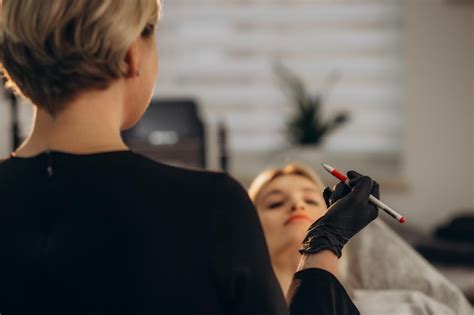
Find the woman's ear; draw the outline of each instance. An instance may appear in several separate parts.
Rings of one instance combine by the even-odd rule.
[[[127,51],[125,58],[125,61],[128,67],[126,74],[125,72],[125,77],[127,78],[131,78],[136,77],[140,75],[139,62],[139,47],[138,42],[136,39],[130,46]]]

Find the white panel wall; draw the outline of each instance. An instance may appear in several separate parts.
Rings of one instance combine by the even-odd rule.
[[[0,159],[7,158],[11,151],[12,141],[11,131],[12,133],[11,122],[11,109],[9,101],[6,97],[4,90],[0,89]],[[19,125],[20,137],[25,138],[28,134],[30,132],[32,116],[32,107],[30,103],[20,99],[18,109]]]
[[[377,0],[306,1],[302,0],[284,1],[262,1],[164,0],[164,16],[159,27],[159,42],[161,53],[161,70],[156,92],[156,96],[191,95],[200,100],[206,120],[211,123],[219,119],[226,120],[230,130],[230,144],[233,152],[253,151],[274,149],[287,144],[284,132],[286,120],[293,107],[284,96],[275,79],[272,69],[273,62],[281,61],[305,80],[313,93],[325,89],[323,82],[331,71],[339,70],[343,77],[330,93],[325,113],[329,115],[339,110],[348,110],[353,112],[350,123],[336,133],[327,143],[328,150],[358,151],[399,151],[399,123],[400,13],[398,0],[387,1]]]
[[[10,114],[8,105],[4,95],[3,91],[0,87],[0,159],[8,155],[8,148],[10,147],[9,138],[10,140],[9,134],[10,130],[8,128],[9,121],[8,118]]]
[[[405,0],[402,7],[403,25],[402,33],[403,55],[403,72],[402,131],[403,176],[407,184],[407,190],[402,194],[388,193],[385,198],[396,207],[405,211],[411,222],[426,231],[441,223],[462,210],[474,212],[474,168],[473,109],[474,105],[473,82],[474,32],[474,3],[459,1],[445,1],[441,0],[423,1]]]
[[[472,63],[472,67],[471,80],[472,86],[471,90],[472,94],[472,102],[471,109],[472,117],[471,122],[472,144],[472,152],[471,169],[473,174],[472,177],[472,183],[471,181],[472,189],[472,205],[474,208],[474,40],[472,40]],[[472,8],[471,10],[472,18],[471,16],[472,33],[474,37],[474,8]]]
[[[473,51],[472,58],[472,71],[471,75],[472,91],[472,105],[471,109],[472,115],[471,125],[472,139],[472,154],[471,169],[473,174],[472,177],[472,183],[471,181],[472,187],[472,205],[474,208],[474,40],[472,40],[472,53]],[[474,37],[474,8],[472,8],[471,10],[472,18],[471,16],[472,33]]]

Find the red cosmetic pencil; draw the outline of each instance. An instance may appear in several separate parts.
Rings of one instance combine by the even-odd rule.
[[[369,195],[369,200],[379,208],[383,210],[393,218],[397,220],[398,222],[403,223],[406,221],[404,217],[396,211],[391,208],[387,205],[372,195]],[[351,187],[349,183],[349,179],[342,173],[337,170],[333,167],[327,164],[323,163],[321,163],[321,164],[324,169],[349,187]]]

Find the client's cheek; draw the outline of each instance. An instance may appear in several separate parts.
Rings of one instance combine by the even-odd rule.
[[[268,216],[261,216],[260,219],[263,229],[265,234],[272,234],[277,232],[278,228],[277,220],[274,220],[276,219],[272,217],[267,215]]]

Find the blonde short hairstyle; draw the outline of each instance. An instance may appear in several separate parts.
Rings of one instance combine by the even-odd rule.
[[[0,69],[8,81],[7,85],[30,100],[36,105],[43,108],[53,115],[57,112],[80,91],[96,89],[104,89],[113,81],[127,73],[126,54],[131,43],[141,36],[151,35],[159,18],[161,9],[159,0],[0,0],[1,7],[0,22]]]
[[[294,175],[301,176],[309,180],[314,183],[316,187],[320,189],[322,194],[325,187],[323,183],[319,177],[311,168],[301,164],[297,163],[291,163],[281,168],[276,168],[268,169],[264,171],[257,175],[250,185],[248,191],[250,198],[254,204],[256,204],[261,193],[264,188],[271,182],[277,178],[284,176],[290,175]]]

